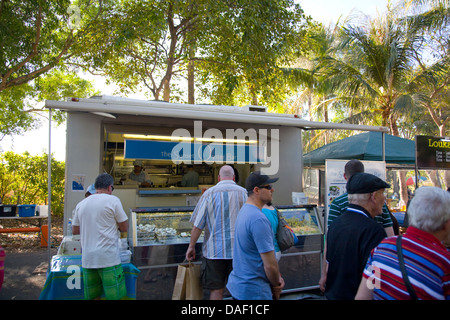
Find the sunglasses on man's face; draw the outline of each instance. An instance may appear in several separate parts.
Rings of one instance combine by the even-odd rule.
[[[262,186],[259,186],[259,188],[264,188],[268,190],[271,190],[272,189],[272,185],[266,185]]]

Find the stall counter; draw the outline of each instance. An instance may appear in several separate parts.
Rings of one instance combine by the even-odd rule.
[[[197,188],[185,188],[181,187],[163,188],[140,188],[134,185],[119,185],[115,186],[114,194],[121,200],[123,207],[126,212],[138,207],[155,207],[178,206],[184,206],[195,205],[201,195],[202,190]]]
[[[161,208],[139,208],[132,211],[130,224],[131,232],[129,242],[133,247],[133,262],[141,271],[137,283],[137,290],[139,299],[161,299],[166,300],[171,299],[178,265],[183,263],[189,243],[192,226],[189,220],[194,207],[163,207]],[[292,226],[299,240],[298,244],[283,252],[279,264],[281,272],[286,283],[283,293],[317,289],[320,277],[323,246],[323,229],[315,205],[304,205],[302,206],[280,206],[279,210]],[[195,263],[201,264],[202,237],[196,243],[196,254]]]
[[[56,255],[52,257],[50,269],[42,291],[38,300],[84,300],[83,275],[81,264],[81,255]],[[127,294],[122,300],[136,300],[136,281],[140,272],[140,270],[130,263],[122,264],[125,275]]]

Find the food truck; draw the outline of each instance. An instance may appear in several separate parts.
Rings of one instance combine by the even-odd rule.
[[[132,253],[131,261],[141,271],[137,281],[137,299],[171,299],[173,287],[178,265],[184,261],[192,226],[189,219],[202,192],[217,183],[218,171],[223,164],[232,164],[239,179],[238,184],[244,186],[246,177],[253,171],[260,170],[267,175],[279,177],[278,182],[274,184],[273,202],[288,221],[298,236],[300,243],[282,253],[280,268],[286,283],[284,292],[298,291],[318,288],[323,240],[323,220],[315,205],[293,203],[292,194],[302,192],[302,130],[319,129],[338,129],[372,131],[385,131],[385,127],[378,127],[305,121],[293,115],[269,113],[266,108],[258,106],[235,107],[231,106],[193,105],[104,96],[85,99],[72,98],[65,101],[46,100],[46,108],[67,111],[66,176],[65,187],[64,216],[66,227],[71,218],[75,207],[85,196],[85,191],[101,172],[111,173],[115,181],[113,194],[119,198],[129,217],[130,225],[128,244]],[[198,174],[198,185],[193,187],[182,185],[183,176],[191,166]],[[136,165],[142,168],[143,181],[135,181],[130,177]],[[197,264],[201,255],[201,237],[197,244]]]

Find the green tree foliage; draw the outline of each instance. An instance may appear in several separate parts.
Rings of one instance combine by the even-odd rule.
[[[81,78],[76,73],[65,71],[60,68],[56,68],[46,74],[27,83],[10,87],[0,92],[0,141],[7,135],[19,135],[24,133],[25,131],[37,128],[40,124],[40,117],[47,115],[47,111],[43,107],[42,102],[46,100],[62,100],[68,97],[77,97],[82,98],[94,95],[99,93],[94,88],[92,83]],[[65,120],[65,113],[56,110],[53,115],[53,120],[60,124]]]
[[[48,157],[46,153],[41,156],[32,156],[27,152],[20,154],[8,151],[0,155],[0,197],[4,204],[11,204],[15,205],[22,204],[34,204],[43,205],[48,204],[48,174],[47,170],[48,166]],[[63,216],[64,205],[64,196],[65,164],[52,158],[52,214],[59,216]]]
[[[308,49],[307,31],[311,27],[310,22],[299,5],[290,0],[270,1],[254,1],[242,0],[233,2],[223,1],[215,2],[214,13],[206,17],[204,30],[207,34],[199,39],[197,55],[199,75],[199,82],[204,85],[203,95],[215,104],[229,104],[233,105],[260,104],[265,105],[272,109],[279,109],[290,94],[289,78],[284,76],[282,67],[290,64],[302,54],[306,53]]]
[[[60,99],[75,94],[79,97],[85,97],[94,93],[92,86],[86,81],[63,69],[63,63],[75,54],[70,47],[76,43],[83,40],[87,31],[94,27],[94,22],[101,12],[103,7],[107,7],[107,1],[97,1],[81,0],[77,1],[63,0],[0,0],[0,142],[5,135],[21,134],[26,131],[36,128],[39,124],[37,114],[43,115],[43,107],[36,107],[38,102],[48,99]],[[64,115],[59,112],[54,112],[55,119],[59,122],[63,121]]]
[[[387,13],[373,19],[359,15],[343,22],[327,36],[319,36],[319,42],[327,45],[318,47],[326,50],[313,50],[313,55],[309,57],[313,68],[309,69],[313,76],[326,81],[310,81],[314,78],[298,77],[301,87],[311,89],[312,95],[308,102],[317,101],[307,107],[310,111],[317,110],[327,102],[331,121],[358,123],[389,126],[392,134],[410,137],[416,134],[433,134],[430,129],[435,125],[434,134],[447,135],[446,125],[449,120],[448,101],[450,85],[450,68],[448,34],[450,26],[449,1],[416,1],[410,2],[410,7],[388,7]],[[322,97],[325,91],[331,93],[325,100],[316,99]],[[319,118],[310,112],[311,119],[328,120]]]
[[[279,69],[280,65],[287,63],[306,47],[302,41],[307,25],[307,21],[299,5],[290,0],[239,1],[185,0],[166,0],[160,1],[126,0],[116,4],[89,35],[86,43],[81,43],[77,48],[81,53],[77,62],[94,72],[100,72],[119,85],[122,92],[127,93],[139,90],[149,91],[155,100],[175,101],[178,97],[171,95],[178,84],[188,76],[188,64],[195,69],[195,83],[204,101],[220,104],[230,103],[238,105],[248,104],[258,100],[275,105],[285,99],[288,91],[283,87],[285,82]]]
[[[86,32],[92,28],[96,19],[107,1],[100,1],[78,0],[72,5],[70,0],[0,0],[0,92],[9,88],[27,83],[61,64],[74,54],[70,49],[73,44],[83,40]]]
[[[22,85],[7,89],[0,92],[0,141],[7,135],[15,135],[20,134],[35,127],[35,122],[31,114],[27,112],[24,112],[24,110],[33,108],[28,104],[27,98],[32,91],[32,87],[28,84],[22,84]]]

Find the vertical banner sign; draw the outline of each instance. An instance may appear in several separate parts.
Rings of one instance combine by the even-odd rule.
[[[450,137],[421,136],[416,136],[416,162],[417,168],[424,169],[450,169]]]
[[[331,160],[327,159],[325,166],[326,183],[325,187],[326,187],[325,191],[326,195],[325,199],[326,219],[328,218],[328,213],[330,206],[331,202],[337,197],[347,192],[346,189],[346,184],[347,182],[344,177],[345,165],[349,160]],[[386,178],[386,163],[383,161],[360,161],[364,164],[364,172],[372,174],[378,177],[383,180],[387,179]],[[325,221],[325,226],[327,225],[327,221]]]

